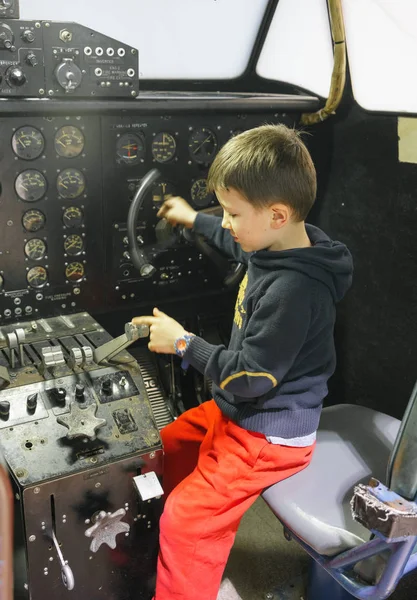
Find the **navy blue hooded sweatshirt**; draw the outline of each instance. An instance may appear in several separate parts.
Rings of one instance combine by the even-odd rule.
[[[197,336],[193,338],[185,356],[186,361],[213,380],[213,397],[222,412],[243,428],[270,436],[291,439],[312,435],[318,428],[323,399],[327,394],[327,381],[334,371],[336,362],[333,333],[335,320],[335,305],[344,295],[350,286],[352,278],[352,257],[344,244],[331,240],[317,227],[305,225],[312,247],[278,251],[263,250],[252,253],[244,253],[227,230],[222,228],[220,218],[199,213],[193,229],[227,254],[249,266],[240,286],[235,308],[234,320],[229,347],[213,345]]]

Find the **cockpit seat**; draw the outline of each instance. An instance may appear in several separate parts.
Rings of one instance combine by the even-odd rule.
[[[321,555],[334,556],[346,550],[364,543],[369,540],[370,532],[352,518],[350,503],[353,495],[354,486],[360,483],[368,483],[372,476],[385,483],[388,462],[401,422],[389,416],[364,407],[352,405],[338,405],[323,410],[315,451],[312,461],[308,468],[292,477],[267,489],[263,494],[263,498],[282,523],[309,546]]]
[[[283,525],[286,537],[299,543],[312,557],[307,593],[308,600],[346,600],[356,598],[368,598],[378,600],[389,597],[402,575],[417,567],[416,540],[415,534],[396,540],[396,544],[372,529],[368,529],[353,518],[351,503],[357,484],[368,485],[372,477],[387,486],[397,494],[413,503],[417,478],[414,459],[417,454],[417,385],[402,422],[397,419],[371,409],[356,405],[336,405],[323,410],[313,459],[308,467],[294,476],[276,484],[264,491],[263,498]]]

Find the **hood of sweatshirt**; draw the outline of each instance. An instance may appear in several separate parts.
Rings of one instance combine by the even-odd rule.
[[[330,290],[335,302],[340,301],[348,290],[352,282],[353,264],[352,257],[346,246],[341,242],[331,240],[321,229],[306,223],[306,230],[313,246],[306,248],[298,248],[280,251],[261,250],[252,254],[250,258],[251,263],[265,270],[289,269],[300,272],[323,283]]]

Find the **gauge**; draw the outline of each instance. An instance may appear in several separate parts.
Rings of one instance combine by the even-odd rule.
[[[156,134],[152,142],[152,153],[155,160],[160,163],[164,163],[170,161],[175,156],[176,148],[176,141],[174,137],[169,133],[165,132],[161,132]]]
[[[207,187],[207,180],[203,178],[194,181],[191,188],[191,199],[197,206],[202,208],[206,207],[210,204],[214,197],[212,193],[208,192]]]
[[[3,289],[4,285],[4,279],[2,275],[0,273],[0,292]]]
[[[66,125],[58,130],[55,136],[54,145],[56,153],[61,157],[70,158],[74,158],[80,155],[84,149],[85,141],[84,135],[80,129],[71,125]]]
[[[29,126],[25,126],[18,129],[14,134],[12,138],[12,147],[15,154],[20,158],[27,160],[32,160],[38,158],[43,152],[45,145],[45,141],[41,132],[36,128]]]
[[[73,234],[65,238],[64,243],[64,248],[66,253],[73,256],[81,254],[84,248],[84,240],[79,235]]]
[[[153,202],[160,203],[164,202],[174,195],[174,186],[170,183],[165,182],[161,182],[155,186],[152,191],[152,196]]]
[[[29,210],[25,212],[22,218],[23,227],[24,227],[26,231],[31,232],[36,232],[42,229],[45,225],[46,220],[45,216],[41,211],[33,209],[34,210]]]
[[[63,214],[63,222],[66,227],[71,228],[80,227],[83,222],[83,213],[81,209],[75,206],[71,206],[66,208]]]
[[[199,128],[192,133],[189,139],[189,151],[192,158],[195,162],[202,164],[208,163],[212,161],[216,153],[218,145],[217,138],[213,132],[206,128]]]
[[[26,256],[32,260],[38,260],[42,259],[45,255],[46,251],[46,246],[45,242],[41,239],[37,238],[31,238],[25,245],[24,250]]]
[[[69,168],[60,172],[57,178],[57,187],[59,194],[62,198],[71,199],[79,197],[85,191],[85,179],[83,173],[77,169]]]
[[[47,283],[48,279],[48,274],[45,268],[41,266],[37,266],[30,269],[27,274],[27,280],[30,286],[36,288],[41,288]]]
[[[117,140],[116,151],[117,156],[120,160],[129,165],[137,164],[144,159],[145,153],[145,145],[143,137],[132,133],[128,133],[123,135]]]
[[[20,199],[29,202],[34,202],[40,200],[45,195],[47,187],[46,180],[42,173],[36,170],[26,170],[19,174],[15,182],[15,190]]]
[[[79,262],[73,262],[68,264],[65,270],[65,275],[68,280],[73,282],[77,282],[81,280],[84,276],[85,272],[83,264]]]

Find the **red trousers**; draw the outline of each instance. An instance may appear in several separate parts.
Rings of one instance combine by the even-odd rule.
[[[165,493],[169,494],[160,523],[160,551],[158,562],[155,600],[216,600],[222,576],[241,518],[265,488],[298,472],[308,465],[312,457],[314,445],[306,448],[286,447],[269,443],[263,435],[242,429],[223,414],[212,399],[186,412],[161,432],[165,451],[164,480]]]

